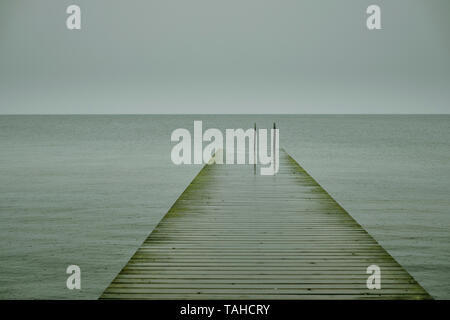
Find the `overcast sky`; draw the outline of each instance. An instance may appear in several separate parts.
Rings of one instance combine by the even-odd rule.
[[[12,114],[33,113],[327,113],[450,113],[450,0],[212,0],[61,0],[0,0],[0,113]],[[80,5],[82,12],[82,31],[69,31],[66,27],[66,7],[71,4]],[[371,4],[379,4],[382,10],[382,30],[370,31],[366,28],[366,7]]]

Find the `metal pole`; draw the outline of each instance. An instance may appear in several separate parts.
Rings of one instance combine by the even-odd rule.
[[[274,169],[274,174],[275,176],[276,160],[276,124],[274,121],[273,126],[274,131],[273,140],[274,138],[273,143],[273,148],[272,153],[273,157]]]
[[[256,121],[254,124],[254,173],[256,176],[256,165],[257,161],[256,146],[256,141],[257,137],[256,130]]]

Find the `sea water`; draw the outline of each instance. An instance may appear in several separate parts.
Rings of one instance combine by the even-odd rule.
[[[61,116],[38,115],[34,116],[0,116],[0,299],[97,299],[201,168],[197,165],[176,166],[171,162],[170,152],[173,145],[170,141],[171,132],[178,128],[193,129],[193,120],[202,120],[205,128],[252,128],[256,121],[258,128],[270,128],[275,121],[280,131],[280,145],[296,160],[401,264],[436,298],[450,298],[450,116],[446,115],[156,115],[80,115]],[[74,263],[81,268],[81,290],[67,290],[66,285],[66,267]]]

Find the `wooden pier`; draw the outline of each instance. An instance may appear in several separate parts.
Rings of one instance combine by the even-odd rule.
[[[280,150],[280,170],[276,176],[255,175],[252,165],[206,165],[194,179],[138,250],[104,292],[100,299],[431,299],[430,295],[301,167],[285,151]],[[368,276],[366,270],[369,265],[378,265],[381,269],[381,289],[368,290],[366,283]]]

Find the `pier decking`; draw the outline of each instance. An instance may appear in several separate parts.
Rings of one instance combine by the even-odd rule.
[[[276,176],[262,176],[254,173],[252,165],[206,165],[195,178],[122,270],[103,293],[101,299],[431,299],[428,293],[304,170],[285,152],[280,150],[280,170]],[[366,272],[368,265],[378,265],[381,269],[381,289],[367,290],[366,281],[369,276]]]

